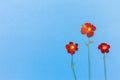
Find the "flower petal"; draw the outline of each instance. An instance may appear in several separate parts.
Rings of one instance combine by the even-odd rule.
[[[102,46],[103,44],[103,46],[108,44],[106,43],[101,43]]]
[[[88,33],[87,32],[87,28],[88,29],[86,25],[84,24],[83,24],[81,29],[81,33],[84,34]]]
[[[100,51],[104,54],[106,52],[103,50]]]
[[[101,49],[103,47],[100,45],[99,44],[98,49]]]
[[[73,44],[73,42],[69,42],[69,44]]]
[[[91,23],[87,23],[83,24],[86,25],[88,27],[92,26],[91,25]]]
[[[107,48],[106,53],[109,53],[109,50]]]
[[[93,24],[91,27],[94,32],[96,29],[96,28]]]
[[[108,46],[109,49],[110,47],[110,45],[106,45]]]
[[[92,32],[87,33],[87,37],[92,37],[94,34],[93,30]]]
[[[76,42],[75,46],[78,47],[78,44]]]

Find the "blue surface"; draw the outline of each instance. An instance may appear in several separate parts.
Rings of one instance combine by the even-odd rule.
[[[87,37],[82,35],[80,32],[81,25],[86,22],[90,22],[94,24],[97,28],[95,35],[92,39],[95,42],[91,46],[91,58],[92,72],[91,74],[92,80],[104,80],[103,65],[103,56],[97,48],[98,44],[102,42],[108,42],[111,46],[110,53],[107,57],[107,74],[108,80],[120,80],[120,56],[120,52],[119,54],[120,46],[120,9],[119,11],[120,5],[120,0],[0,0],[0,80],[74,80],[71,68],[70,63],[71,56],[66,52],[65,45],[70,41],[79,43],[79,50],[74,56],[75,68],[78,80],[88,80],[87,53],[87,48],[83,42],[87,42]]]

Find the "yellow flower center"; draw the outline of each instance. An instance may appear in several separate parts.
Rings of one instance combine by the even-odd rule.
[[[71,49],[74,49],[76,47],[73,45],[71,45]]]
[[[88,31],[89,32],[92,30],[89,26]]]
[[[103,46],[102,49],[105,50],[107,49],[107,46]]]

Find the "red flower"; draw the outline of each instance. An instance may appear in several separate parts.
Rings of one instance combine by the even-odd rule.
[[[98,46],[98,50],[99,48],[103,54],[110,52],[109,51],[110,45],[109,45],[106,43],[102,43]]]
[[[70,53],[72,56],[75,52],[76,50],[77,52],[78,48],[78,44],[76,42],[75,44],[72,42],[68,42],[70,43],[66,45],[66,48],[69,54]]]
[[[96,28],[93,24],[89,23],[86,23],[82,25],[81,32],[83,34],[87,34],[87,38],[88,36],[89,38],[93,36],[94,34],[94,30],[95,32]]]

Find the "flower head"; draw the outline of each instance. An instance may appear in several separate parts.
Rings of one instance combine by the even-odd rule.
[[[81,32],[83,34],[87,34],[87,38],[88,36],[89,38],[93,36],[94,34],[94,30],[95,32],[96,28],[93,24],[89,23],[85,23],[82,25]]]
[[[76,42],[75,44],[72,42],[68,42],[70,43],[66,45],[66,48],[69,54],[73,55],[75,52],[76,51],[78,50],[78,44]]]
[[[102,43],[98,46],[98,50],[99,48],[103,54],[110,52],[109,51],[110,45],[106,43]]]

